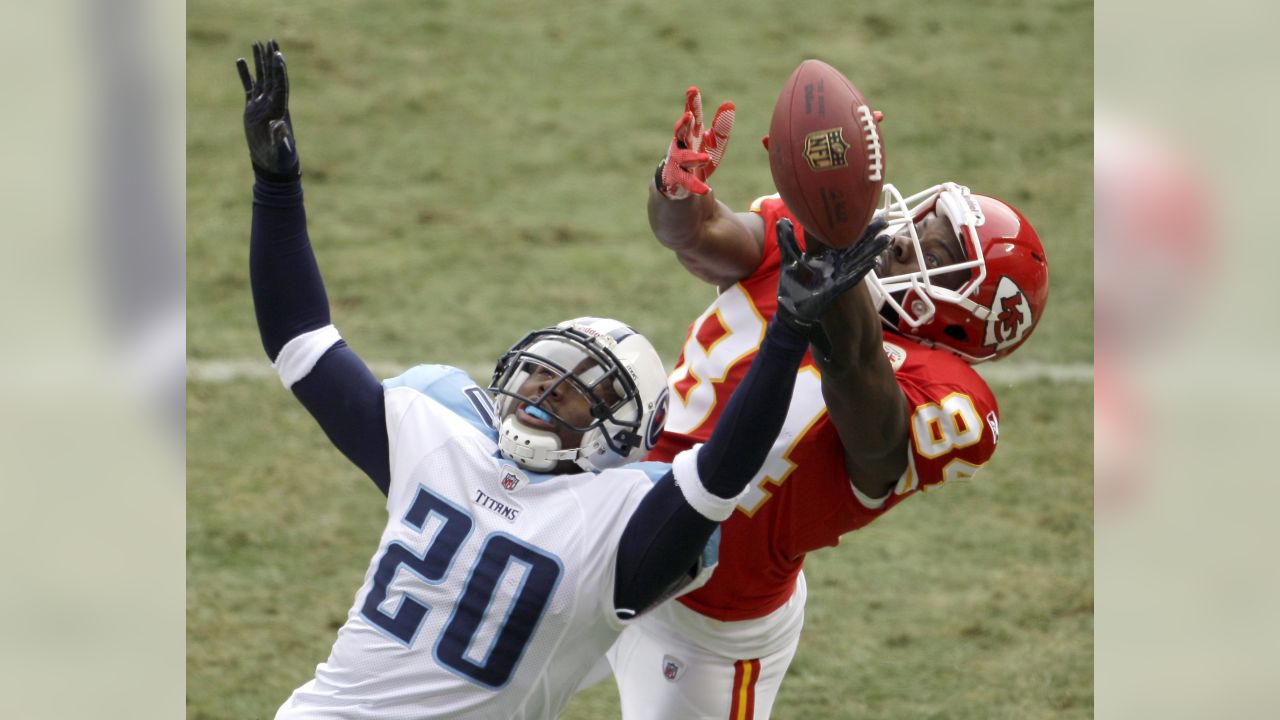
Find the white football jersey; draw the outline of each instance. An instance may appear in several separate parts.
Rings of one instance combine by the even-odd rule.
[[[315,678],[296,690],[277,713],[276,718],[556,718],[581,680],[624,627],[613,608],[614,564],[620,537],[631,513],[668,465],[645,462],[596,474],[548,475],[525,472],[498,454],[492,407],[487,393],[458,369],[442,366],[420,366],[384,384],[391,466],[387,527],[328,660],[317,667]]]

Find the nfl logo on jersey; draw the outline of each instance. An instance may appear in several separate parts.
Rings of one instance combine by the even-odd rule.
[[[501,484],[504,489],[508,491],[514,491],[521,485],[522,476],[512,469],[508,468],[504,470],[501,480]]]
[[[666,679],[674,682],[678,679],[683,669],[683,663],[668,655],[663,658],[663,674]]]

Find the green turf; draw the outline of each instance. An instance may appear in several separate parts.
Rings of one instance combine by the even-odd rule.
[[[713,4],[460,2],[327,2],[300,3],[196,2],[188,3],[188,348],[193,361],[260,357],[247,280],[250,175],[241,129],[242,96],[233,63],[256,38],[277,37],[289,61],[294,122],[303,159],[311,230],[339,328],[368,359],[485,365],[528,328],[587,313],[620,317],[648,333],[665,357],[674,357],[685,328],[712,296],[651,239],[644,213],[645,192],[690,83],[702,86],[709,107],[730,98],[739,106],[738,127],[713,186],[735,208],[770,190],[766,155],[760,145],[779,87],[801,59],[817,56],[844,70],[885,114],[889,179],[907,190],[949,178],[1007,198],[1036,223],[1049,255],[1054,281],[1048,312],[1035,337],[1013,360],[1079,363],[1092,359],[1091,240],[1092,5],[1087,2],[814,2]],[[1091,393],[1085,384],[996,387],[1003,411],[1001,450],[975,481],[923,495],[809,563],[811,593],[805,637],[774,714],[777,718],[1086,717],[1091,711]],[[381,527],[382,499],[337,453],[287,392],[272,380],[190,384],[188,439],[188,705],[191,718],[266,717],[323,660],[357,588]],[[574,700],[566,717],[614,717],[617,702],[607,683]]]

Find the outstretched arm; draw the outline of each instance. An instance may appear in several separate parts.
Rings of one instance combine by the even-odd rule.
[[[331,323],[327,296],[307,232],[298,158],[287,107],[288,83],[283,57],[274,41],[254,46],[256,81],[243,58],[237,64],[246,93],[245,126],[255,177],[250,253],[250,279],[257,321],[263,346],[285,385],[289,386],[336,446],[386,493],[389,485],[389,454],[384,417],[382,388],[362,360],[341,339]]]
[[[824,400],[844,447],[846,469],[856,489],[870,502],[885,497],[906,467],[907,402],[884,353],[880,320],[865,283],[833,285],[824,279],[827,275],[846,276],[845,265],[861,266],[874,260],[889,242],[883,218],[875,220],[852,247],[835,251],[816,242],[802,256],[791,232],[780,224],[777,239],[785,264],[798,265],[806,271],[783,273],[779,283],[816,288],[812,293],[795,292],[791,294],[807,304],[821,303],[822,311],[797,306],[780,296],[778,314],[783,317],[795,316],[799,311],[820,322],[798,322],[814,342],[814,358],[821,372]]]
[[[821,372],[824,403],[844,447],[846,469],[856,489],[869,501],[884,498],[899,480],[906,467],[908,436],[908,403],[884,351],[882,325],[865,283],[844,294],[823,317],[821,323],[833,349],[828,356],[814,358]]]
[[[676,253],[678,260],[695,276],[718,287],[727,287],[748,276],[761,262],[765,226],[758,216],[750,213],[736,214],[717,200],[706,182],[723,157],[733,125],[735,110],[732,103],[722,103],[713,119],[711,129],[703,129],[701,94],[695,86],[687,89],[685,112],[677,122],[667,155],[659,166],[649,193],[648,214],[650,225],[659,242]]]
[[[797,369],[808,347],[805,337],[778,320],[770,323],[763,342],[746,376],[736,388],[707,443],[677,455],[672,468],[646,495],[628,522],[621,539],[617,560],[614,601],[619,618],[635,617],[676,593],[699,570],[702,551],[719,524],[733,512],[738,498],[764,462],[781,427],[790,401]]]
[[[661,244],[673,251],[681,264],[694,276],[719,288],[726,288],[747,277],[759,266],[763,256],[764,222],[756,213],[736,213],[715,198],[713,191],[677,200],[668,199],[656,187],[650,186],[648,212],[650,227]]]
[[[706,444],[676,455],[671,472],[646,496],[624,530],[616,567],[615,604],[620,617],[635,616],[672,595],[688,577],[688,569],[697,565],[703,547],[720,522],[727,519],[736,507],[738,498],[762,466],[782,426],[789,406],[798,367],[808,348],[810,335],[832,303],[867,274],[884,242],[870,231],[855,245],[823,265],[799,254],[789,220],[779,222],[779,238],[785,254],[779,281],[779,312],[768,328],[762,345],[742,382],[737,386]]]

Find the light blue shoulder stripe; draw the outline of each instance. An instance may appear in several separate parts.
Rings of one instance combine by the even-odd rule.
[[[651,461],[643,461],[625,465],[624,468],[639,470],[645,473],[649,478],[652,483],[656,483],[670,471],[671,467],[670,463]]]
[[[417,365],[397,377],[381,381],[385,390],[401,387],[406,387],[417,391],[431,398],[442,405],[496,442],[497,434],[494,408],[488,392],[479,386],[462,370],[448,365]]]
[[[625,465],[615,469],[630,469],[639,470],[647,476],[651,483],[656,484],[670,469],[670,464],[661,462],[638,462]],[[552,473],[540,473],[523,469],[519,470],[528,478],[531,484],[537,484],[556,479],[559,475]],[[603,471],[594,469],[593,474],[598,475]]]
[[[718,563],[719,548],[721,540],[721,527],[718,525],[708,540],[703,550],[701,557],[703,567],[715,567]]]

